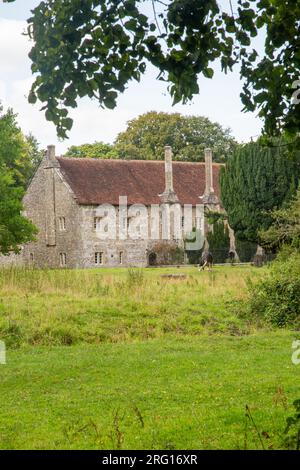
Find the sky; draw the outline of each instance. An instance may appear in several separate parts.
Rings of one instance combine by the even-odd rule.
[[[213,79],[199,78],[200,92],[191,102],[185,105],[180,104],[173,106],[165,84],[156,80],[157,71],[150,67],[140,83],[131,82],[124,94],[120,95],[117,107],[113,110],[107,110],[100,108],[97,101],[86,99],[79,100],[77,109],[71,111],[70,115],[74,120],[74,125],[67,140],[61,141],[57,138],[55,127],[45,119],[43,112],[39,111],[41,104],[30,105],[26,99],[33,79],[30,68],[31,63],[28,54],[31,48],[31,44],[26,36],[22,35],[26,28],[26,19],[30,17],[30,10],[39,4],[41,0],[17,0],[13,3],[5,4],[0,0],[0,100],[5,108],[10,107],[18,114],[18,123],[25,134],[32,133],[38,140],[43,149],[50,144],[56,145],[58,155],[62,154],[72,145],[77,145],[99,141],[113,143],[119,132],[125,131],[127,122],[141,114],[150,111],[179,112],[188,115],[198,115],[205,116],[214,122],[219,122],[222,126],[231,128],[233,136],[240,142],[246,142],[260,133],[262,122],[252,113],[243,113],[240,97],[242,86],[238,70],[225,76],[220,70],[218,65],[214,66],[215,72]]]

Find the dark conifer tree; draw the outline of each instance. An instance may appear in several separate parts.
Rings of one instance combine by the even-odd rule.
[[[257,243],[261,242],[257,231],[268,229],[272,221],[270,211],[281,206],[283,202],[292,196],[298,183],[299,170],[295,156],[291,155],[288,146],[282,144],[274,145],[274,147],[264,147],[257,142],[247,144],[237,149],[234,154],[228,161],[220,176],[222,200],[228,216],[229,224],[234,230],[237,237],[242,240],[247,240]]]

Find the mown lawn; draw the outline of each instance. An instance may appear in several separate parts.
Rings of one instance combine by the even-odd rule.
[[[138,449],[218,449],[263,448],[252,423],[245,416],[245,405],[249,406],[256,425],[263,437],[263,445],[267,448],[281,448],[285,419],[291,412],[291,402],[300,395],[299,390],[300,368],[291,364],[291,343],[295,335],[287,332],[273,333],[259,333],[246,337],[207,336],[158,339],[137,343],[90,345],[66,347],[38,348],[31,347],[8,353],[8,364],[0,368],[1,377],[0,444],[1,449],[65,449],[101,449],[105,448]]]
[[[292,341],[299,338],[300,333],[272,329],[240,314],[240,303],[246,295],[247,279],[264,275],[264,271],[247,267],[215,268],[214,273],[198,273],[194,268],[180,269],[176,272],[188,276],[182,280],[166,280],[160,276],[175,270],[59,271],[0,271],[0,339],[4,338],[8,346],[6,365],[0,365],[0,449],[206,449],[283,448],[285,418],[293,413],[292,402],[300,397],[299,384],[300,367],[291,363]],[[251,418],[246,417],[246,406],[250,408]]]

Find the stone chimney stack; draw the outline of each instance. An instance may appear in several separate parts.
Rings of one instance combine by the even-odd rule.
[[[172,149],[170,146],[166,146],[165,149],[165,192],[172,192],[174,191],[173,186],[173,177],[172,156]]]
[[[205,152],[205,172],[206,178],[205,191],[205,195],[208,196],[213,193],[214,193],[213,182],[213,176],[212,155],[212,151],[210,148],[206,148],[204,152]]]
[[[56,219],[55,196],[55,169],[59,167],[59,164],[55,156],[55,146],[50,144],[47,148],[46,163],[44,169],[45,199],[44,203],[45,213],[45,226],[46,246],[56,246]]]
[[[173,176],[172,149],[170,146],[166,146],[165,149],[165,190],[163,194],[161,195],[162,201],[162,202],[167,203],[176,203],[178,202],[178,198],[175,192],[174,191],[173,180]]]
[[[57,161],[55,153],[55,146],[53,145],[49,145],[47,148],[47,168],[50,168],[59,167],[58,161]]]
[[[213,168],[212,157],[213,159],[212,151],[210,148],[206,148],[208,149],[205,149],[205,190],[204,195],[200,197],[202,199],[202,203],[206,204],[208,206],[212,206],[214,207],[219,206],[219,199],[217,195],[215,194],[213,184]]]
[[[54,159],[55,157],[55,146],[53,145],[48,145],[47,150],[48,154],[48,158],[50,159]]]

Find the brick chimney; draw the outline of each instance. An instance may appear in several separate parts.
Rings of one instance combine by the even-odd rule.
[[[163,203],[176,203],[178,202],[178,198],[174,190],[173,183],[173,169],[172,158],[173,154],[172,153],[172,149],[170,146],[166,146],[165,149],[165,189],[164,193],[160,195],[161,198]]]

